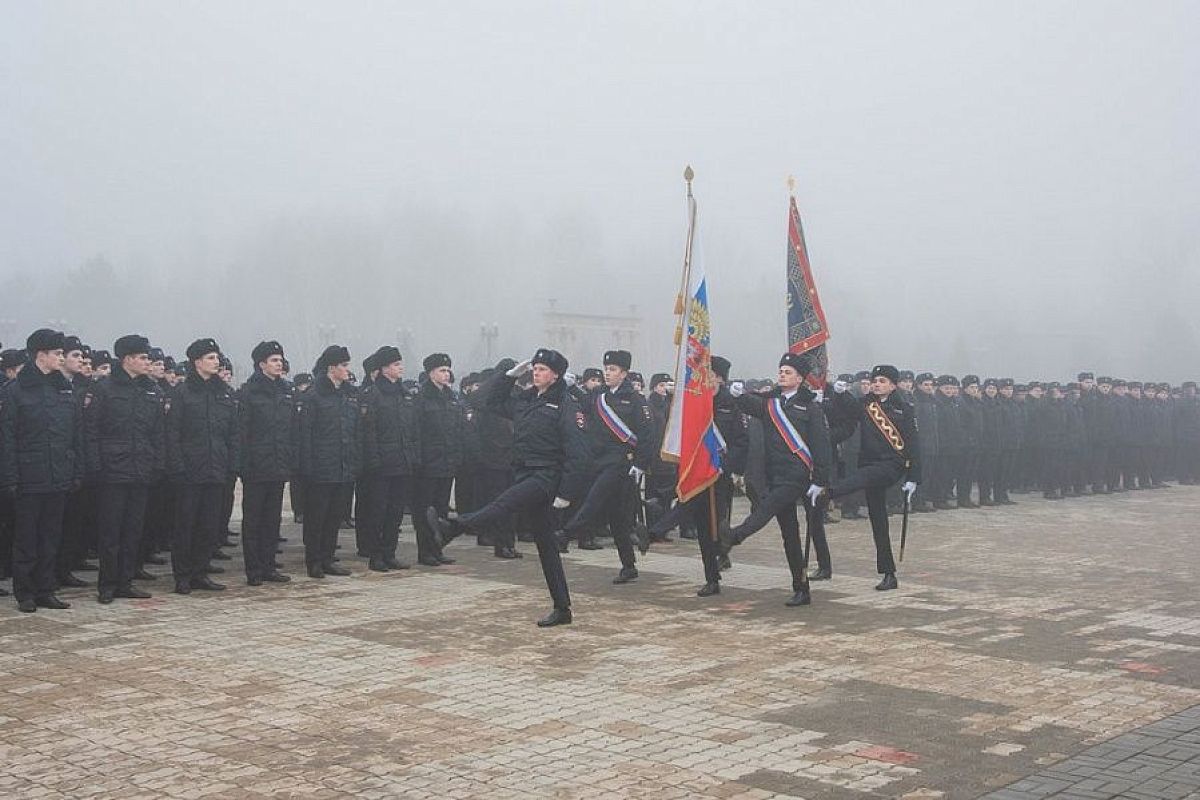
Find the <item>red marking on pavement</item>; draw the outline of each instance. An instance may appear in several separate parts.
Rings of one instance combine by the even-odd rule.
[[[715,607],[716,610],[739,614],[745,614],[753,610],[754,604],[750,601],[740,601],[731,603],[723,604]]]
[[[154,609],[166,605],[166,599],[159,597],[153,597],[149,599],[135,600],[131,601],[130,605],[142,609]]]
[[[433,654],[428,656],[424,656],[413,659],[414,664],[425,667],[431,667],[444,666],[455,663],[459,660],[457,656],[452,654]]]
[[[853,755],[873,760],[900,765],[909,765],[917,763],[920,759],[917,754],[886,746],[878,745],[868,747],[855,751]]]
[[[1119,664],[1119,668],[1134,673],[1150,675],[1160,675],[1168,671],[1166,668],[1144,662],[1126,661]]]

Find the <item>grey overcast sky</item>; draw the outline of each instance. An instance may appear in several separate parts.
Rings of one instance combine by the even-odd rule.
[[[552,297],[560,310],[644,317],[637,364],[647,372],[670,366],[670,312],[684,243],[683,167],[696,169],[717,351],[730,356],[739,374],[769,374],[784,346],[785,178],[793,173],[815,271],[831,325],[834,369],[855,369],[881,360],[917,368],[1061,379],[1085,367],[1133,378],[1200,378],[1200,103],[1200,2],[504,2],[9,2],[0,6],[0,285],[11,340],[49,319],[67,319],[100,344],[132,328],[178,351],[197,335],[216,335],[239,357],[260,337],[276,337],[305,359],[320,345],[313,330],[326,323],[360,351],[408,334],[409,359],[447,349],[468,369],[486,360],[479,322],[500,324],[492,355],[527,353],[544,340],[541,315]],[[66,274],[99,255],[114,267],[114,285],[70,284]],[[570,354],[578,367],[600,360],[591,352]]]

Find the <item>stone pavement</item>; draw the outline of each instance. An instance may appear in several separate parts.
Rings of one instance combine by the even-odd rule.
[[[657,545],[642,562],[639,582],[615,587],[616,551],[573,552],[566,558],[577,617],[573,626],[542,631],[532,624],[549,606],[535,556],[505,563],[468,540],[452,544],[455,566],[375,575],[353,556],[353,532],[343,532],[343,559],[355,576],[250,588],[233,573],[222,595],[171,596],[165,579],[147,585],[154,598],[99,606],[85,589],[66,593],[73,610],[20,615],[9,599],[0,604],[0,797],[443,798],[904,798],[1177,797],[1197,775],[1195,708],[1200,702],[1199,487],[1050,502],[1024,494],[1018,507],[914,516],[899,592],[876,593],[868,524],[849,520],[830,527],[835,579],[815,586],[813,607],[784,608],[789,582],[777,531],[772,525],[737,550],[721,596],[695,598],[701,574],[694,542]],[[290,525],[284,560],[292,575],[302,575],[298,529]]]

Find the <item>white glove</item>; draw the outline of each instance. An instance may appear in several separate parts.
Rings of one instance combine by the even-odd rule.
[[[735,474],[731,474],[731,480],[734,487],[739,490],[745,492],[745,479],[744,475]]]
[[[568,371],[564,373],[563,378],[564,381],[567,386],[570,387],[575,385],[577,381],[577,376],[573,373]]]
[[[560,497],[556,497],[552,504],[553,508],[558,509],[564,509],[570,506],[571,502],[568,500]]]
[[[824,389],[819,389],[814,392],[815,397],[815,401],[819,403],[823,402],[824,398]]]
[[[515,378],[522,376],[531,369],[531,360],[526,359],[513,367],[504,374],[508,377]]]
[[[675,390],[675,381],[669,381],[665,384],[666,386],[665,391],[669,394],[673,394]]]
[[[912,481],[906,481],[901,487],[906,496],[906,500],[911,500],[911,499],[917,488],[917,484]]]
[[[806,490],[806,494],[809,500],[810,504],[815,505],[818,498],[824,490],[824,487],[813,484]]]
[[[844,393],[849,389],[849,385],[847,382],[838,380],[834,382],[833,386],[835,393],[839,394]]]
[[[628,475],[636,481],[640,480],[645,474],[644,470],[636,466],[631,466]]]
[[[742,396],[745,392],[745,387],[743,382],[739,381],[736,381],[730,384],[729,389],[731,395],[736,398]]]

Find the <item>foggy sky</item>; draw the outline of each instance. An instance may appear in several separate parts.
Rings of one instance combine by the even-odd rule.
[[[453,353],[460,370],[484,366],[481,321],[500,325],[492,356],[528,354],[544,340],[540,315],[552,297],[560,310],[645,317],[635,369],[669,370],[671,313],[684,245],[684,165],[695,168],[716,350],[730,357],[738,374],[770,374],[785,344],[786,177],[794,174],[814,270],[832,331],[831,361],[838,372],[885,361],[908,367],[1054,380],[1086,368],[1130,378],[1178,380],[1200,377],[1200,107],[1194,82],[1200,73],[1200,2],[953,2],[942,3],[484,2],[429,3],[235,2],[5,3],[0,11],[0,305],[6,347],[49,319],[66,320],[96,345],[135,329],[178,353],[197,335],[214,335],[242,365],[259,337],[280,338],[298,362],[315,357],[323,323],[357,351],[405,338],[410,365],[434,349]],[[112,266],[115,279],[73,287],[64,276],[99,255]]]

